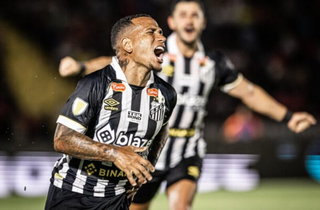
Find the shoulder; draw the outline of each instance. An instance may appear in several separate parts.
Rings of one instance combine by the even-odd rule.
[[[102,85],[102,86],[111,81],[114,76],[115,78],[115,73],[111,65],[109,65],[99,70],[93,72],[87,75],[83,78],[79,81],[81,81],[87,84],[93,84],[96,86]]]
[[[176,95],[176,93],[175,89],[171,85],[156,74],[154,74],[154,77],[155,81],[160,89],[163,91],[165,91],[167,93],[171,93]]]
[[[207,55],[208,57],[213,60],[217,63],[224,64],[231,63],[230,59],[224,54],[220,51],[216,50],[212,50],[207,53]]]
[[[157,84],[157,85],[163,94],[165,98],[167,98],[170,102],[175,104],[177,99],[177,94],[173,86],[172,86],[164,80],[161,78],[156,74],[154,74],[154,79]]]

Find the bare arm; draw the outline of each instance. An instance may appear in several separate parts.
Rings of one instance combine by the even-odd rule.
[[[59,65],[59,72],[62,77],[74,76],[77,75],[81,74],[86,75],[98,70],[111,63],[112,59],[112,57],[105,56],[101,56],[87,61],[80,62],[69,56],[62,58]]]
[[[134,180],[133,173],[138,179],[138,181],[142,183],[146,181],[145,178],[151,181],[152,177],[149,172],[150,171],[154,172],[154,168],[150,162],[137,154],[136,152],[142,152],[147,148],[132,147],[134,146],[118,147],[113,145],[105,144],[93,141],[92,139],[65,126],[61,124],[58,124],[56,130],[54,138],[54,149],[59,152],[70,155],[77,158],[98,161],[109,161],[114,163],[118,168],[126,173],[130,183],[134,186],[137,184],[135,178]]]
[[[151,149],[148,156],[148,159],[152,164],[154,167],[156,163],[165,144],[168,138],[169,131],[169,127],[168,124],[164,126],[163,126],[155,138],[151,147]],[[128,200],[129,198],[133,199],[134,196],[138,190],[144,183],[139,182],[137,186],[137,187],[134,188],[127,191],[128,197],[127,195]]]
[[[283,105],[278,102],[272,97],[263,89],[244,78],[239,85],[234,88],[227,93],[234,97],[238,98],[246,105],[251,109],[259,113],[267,116],[279,122],[283,120],[287,112],[287,108]],[[304,112],[295,112],[287,124],[290,130],[294,132],[299,133],[303,131],[312,125],[316,124],[316,121],[314,117],[308,113]]]
[[[151,147],[151,149],[148,156],[148,160],[150,161],[153,166],[155,166],[156,163],[165,144],[168,138],[169,133],[169,129],[168,122],[166,125],[162,127],[158,134],[155,138]]]

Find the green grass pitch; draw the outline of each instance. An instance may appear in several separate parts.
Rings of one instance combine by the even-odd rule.
[[[229,192],[221,190],[209,193],[201,193],[197,194],[193,207],[194,210],[271,210],[320,210],[320,184],[311,180],[305,179],[269,179],[267,180],[262,180],[258,188],[252,191],[244,192]],[[0,210],[39,210],[44,209],[45,197],[37,198],[24,198],[13,196],[5,199],[0,199]],[[151,210],[164,210],[168,209],[167,200],[164,194],[158,194],[156,198],[152,203]]]

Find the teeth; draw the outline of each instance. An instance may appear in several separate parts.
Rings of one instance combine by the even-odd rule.
[[[164,51],[164,47],[159,46],[155,48],[157,49],[155,50],[160,50]]]

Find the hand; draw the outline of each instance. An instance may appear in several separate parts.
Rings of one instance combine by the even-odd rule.
[[[290,120],[287,125],[290,130],[296,133],[300,133],[308,128],[312,125],[315,125],[317,121],[316,120],[313,116],[308,113],[304,112],[294,112]]]
[[[62,77],[73,76],[78,75],[80,72],[80,63],[75,60],[74,58],[68,56],[62,59],[61,59],[59,67],[59,72]]]
[[[138,185],[140,185],[147,182],[147,180],[151,180],[152,178],[151,173],[150,175],[149,171],[154,172],[154,168],[152,164],[147,160],[136,153],[138,152],[142,152],[146,150],[148,148],[144,147],[143,148],[131,146],[126,146],[124,147],[118,147],[115,152],[115,158],[113,162],[118,168],[126,173],[128,179],[132,186],[136,187],[138,181]]]

